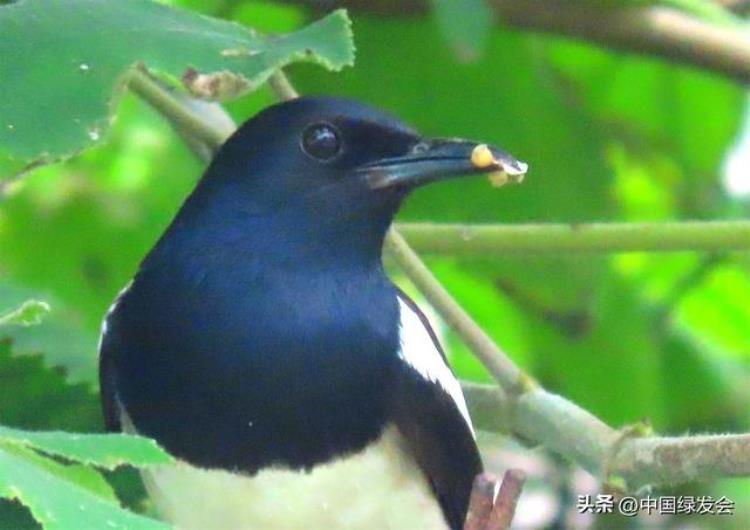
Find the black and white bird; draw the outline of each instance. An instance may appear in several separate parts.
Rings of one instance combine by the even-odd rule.
[[[299,529],[460,530],[465,517],[472,481],[482,467],[464,397],[430,325],[418,307],[387,278],[381,262],[383,239],[403,199],[416,187],[446,177],[493,171],[522,174],[526,166],[497,148],[488,148],[493,162],[472,163],[473,141],[426,139],[394,118],[353,101],[330,98],[302,98],[267,108],[242,126],[221,148],[197,186],[105,317],[100,354],[100,381],[107,428],[151,436],[179,460],[177,464],[149,469],[143,476],[147,489],[163,516],[181,529]]]

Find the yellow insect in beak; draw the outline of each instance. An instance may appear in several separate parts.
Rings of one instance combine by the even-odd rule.
[[[501,187],[510,181],[517,183],[522,182],[526,169],[525,163],[522,168],[514,168],[510,172],[502,160],[496,159],[491,150],[487,144],[478,144],[472,151],[470,160],[473,166],[478,169],[484,169],[495,165],[498,169],[488,174],[488,178],[491,184],[496,187]]]

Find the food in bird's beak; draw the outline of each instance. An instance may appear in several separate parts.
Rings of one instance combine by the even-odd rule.
[[[472,150],[471,157],[471,162],[474,167],[481,169],[488,167],[496,163],[493,155],[487,144],[479,144]]]
[[[506,184],[509,180],[508,174],[504,170],[499,170],[488,174],[488,179],[493,187],[500,187]]]
[[[511,174],[505,170],[505,166],[502,161],[495,158],[487,144],[478,144],[472,151],[470,159],[473,166],[478,169],[484,169],[494,165],[499,169],[488,174],[488,179],[494,187],[501,187],[510,181],[519,182],[523,179],[525,168],[523,172],[515,172]]]

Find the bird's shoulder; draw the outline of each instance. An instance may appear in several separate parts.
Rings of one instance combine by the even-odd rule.
[[[415,302],[402,290],[397,287],[397,298],[399,303],[400,317],[400,348],[399,355],[408,365],[419,373],[422,377],[439,385],[450,397],[463,418],[471,430],[473,429],[463,394],[459,384],[449,365],[446,355],[428,318]]]
[[[464,397],[459,384],[448,365],[437,337],[428,320],[416,304],[404,292],[398,292],[400,311],[400,356],[405,361],[392,383],[389,415],[402,434],[410,451],[426,476],[445,514],[451,528],[460,529],[464,522],[473,478],[483,470]]]

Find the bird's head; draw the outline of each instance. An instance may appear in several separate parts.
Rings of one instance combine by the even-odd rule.
[[[218,215],[262,218],[279,230],[296,228],[299,234],[309,239],[326,236],[337,239],[341,246],[348,240],[369,245],[378,245],[405,196],[419,186],[451,177],[489,172],[519,181],[527,166],[500,149],[461,139],[432,139],[423,137],[414,130],[392,116],[357,102],[334,98],[304,97],[269,107],[245,123],[222,147],[194,194],[192,208],[213,208]]]

